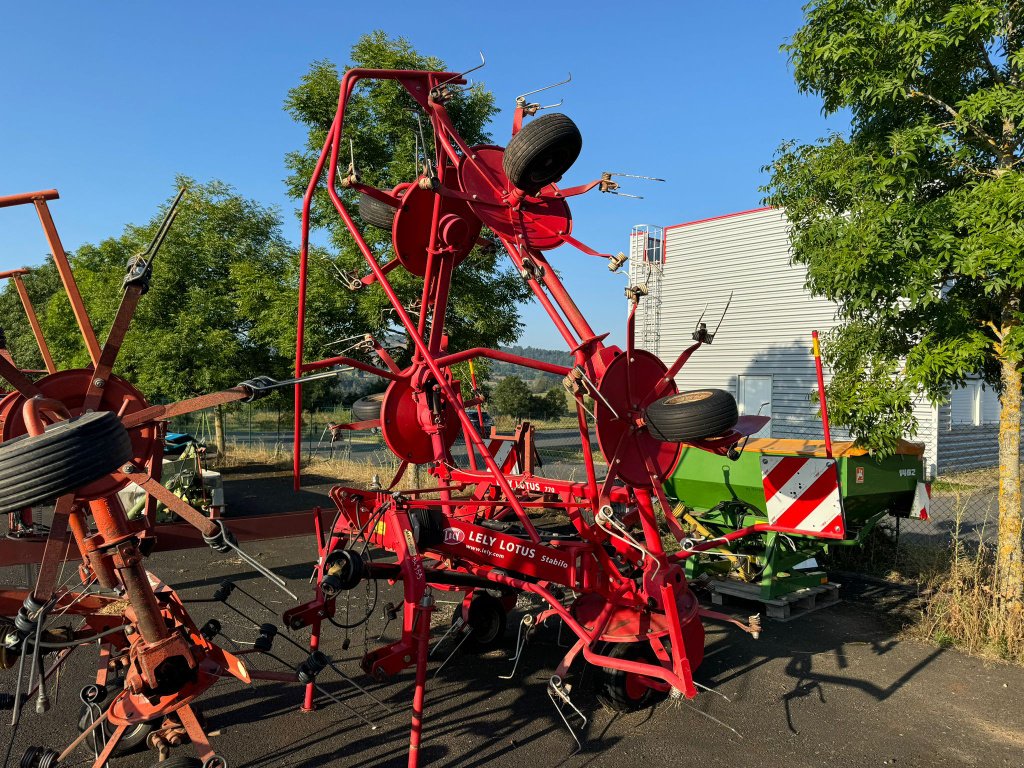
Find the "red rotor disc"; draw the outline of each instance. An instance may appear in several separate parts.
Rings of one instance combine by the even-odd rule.
[[[435,458],[431,437],[419,423],[419,406],[413,396],[413,389],[408,378],[393,381],[386,392],[381,409],[381,429],[385,442],[396,456],[413,464],[423,464],[433,462]],[[445,447],[449,450],[460,432],[460,423],[450,407],[445,414],[446,423],[442,435]],[[453,386],[458,390],[458,382],[453,382]]]
[[[505,150],[501,147],[482,145],[472,148],[473,156],[463,159],[459,166],[459,177],[463,190],[477,199],[469,205],[479,218],[494,232],[505,239],[536,250],[550,250],[564,244],[561,235],[571,233],[572,219],[568,205],[554,184],[544,187],[536,197],[525,198],[517,211],[509,204],[514,202],[515,189],[506,176],[502,164]]]
[[[36,385],[42,395],[62,402],[75,417],[82,414],[85,395],[94,374],[90,369],[71,369],[51,374],[37,381]],[[124,407],[123,415],[134,413],[148,407],[147,401],[135,387],[113,374],[107,380],[98,410],[118,412]],[[17,393],[13,393],[0,400],[0,441],[5,441],[26,433],[27,429],[22,414],[23,397]],[[130,431],[133,453],[132,463],[154,470],[152,466],[157,438],[157,428],[155,424],[148,424]],[[78,497],[86,500],[109,496],[126,487],[129,482],[116,480],[111,476],[107,476],[78,491]],[[159,479],[159,468],[154,476]]]
[[[439,196],[434,192],[420,188],[417,184],[410,184],[406,190],[395,218],[392,230],[393,247],[396,255],[404,268],[413,274],[422,277],[426,275],[434,205]],[[454,258],[454,265],[458,265],[470,252],[476,243],[482,224],[465,201],[442,196],[439,226],[440,248],[452,248],[451,254]],[[454,178],[454,168],[448,177]]]
[[[614,472],[630,486],[645,488],[653,488],[651,475],[644,457],[648,459],[656,472],[655,482],[662,482],[674,468],[680,448],[679,444],[660,441],[653,437],[646,427],[637,427],[636,421],[654,398],[653,389],[667,371],[665,364],[656,356],[646,350],[636,349],[630,362],[622,351],[610,362],[597,387],[601,396],[595,399],[596,431],[601,452],[609,464],[609,470]],[[667,395],[678,391],[672,383],[662,394]],[[615,413],[604,404],[606,399]]]

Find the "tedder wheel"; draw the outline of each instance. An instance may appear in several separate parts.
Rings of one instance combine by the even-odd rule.
[[[368,224],[390,231],[398,209],[364,193],[360,197],[358,206],[360,217]]]
[[[468,612],[469,637],[465,640],[462,647],[472,652],[485,652],[499,645],[505,635],[507,620],[507,613],[501,600],[485,592],[477,592],[471,600]],[[453,623],[462,615],[460,606],[453,614]]]
[[[601,666],[599,676],[599,688],[597,696],[602,705],[615,712],[630,712],[654,706],[668,696],[666,691],[660,691],[648,686],[640,675]],[[603,654],[617,659],[650,663],[656,665],[661,665],[648,642],[634,642],[610,643],[602,649]]]
[[[567,115],[560,113],[550,113],[528,123],[510,140],[504,152],[503,167],[508,178],[514,186],[529,194],[535,194],[544,187],[558,181],[573,164],[582,150],[582,137],[578,128]]]
[[[722,434],[736,425],[738,418],[738,410],[734,397],[727,391],[716,389],[705,389],[678,393],[654,401],[646,408],[646,421],[651,434],[663,442],[677,442],[706,438]]]
[[[44,503],[96,481],[130,461],[133,454],[130,437],[114,412],[94,412],[47,426],[44,433],[38,436],[21,435],[0,444],[0,513],[7,513]]]
[[[358,422],[379,419],[382,405],[384,399],[385,393],[376,393],[361,398],[354,402],[351,407],[352,420]]]
[[[182,755],[175,755],[162,762],[152,763],[150,768],[202,768],[202,762],[195,758]]]
[[[155,726],[152,720],[131,725],[125,732],[112,753],[113,757],[121,756],[133,751],[146,743],[146,739]],[[101,751],[105,742],[113,734],[113,729],[107,721],[95,729],[103,731],[103,739],[96,743],[96,730],[86,740],[97,752]],[[107,709],[122,688],[120,682],[107,684],[105,697],[97,704],[103,712]],[[79,714],[78,727],[80,732],[84,732],[91,724],[89,709],[87,705],[82,704]]]

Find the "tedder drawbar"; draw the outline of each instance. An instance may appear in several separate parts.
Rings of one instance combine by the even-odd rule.
[[[303,202],[296,381],[255,378],[229,390],[170,405],[153,405],[112,370],[135,308],[148,287],[157,250],[173,216],[173,208],[150,249],[130,262],[121,305],[103,347],[96,340],[46,206],[54,192],[0,198],[0,205],[35,204],[93,362],[34,379],[0,356],[0,375],[14,388],[0,403],[0,511],[11,515],[11,530],[38,553],[41,566],[34,588],[0,591],[2,667],[17,667],[13,723],[30,694],[44,696],[47,680],[75,647],[100,642],[97,681],[81,692],[89,714],[81,737],[61,751],[32,746],[20,762],[25,768],[59,765],[77,748],[92,749],[96,768],[144,730],[152,747],[190,741],[197,758],[172,757],[176,766],[226,767],[226,759],[215,752],[192,702],[222,677],[304,683],[310,708],[317,675],[334,663],[318,649],[322,625],[357,585],[374,579],[402,584],[401,637],[366,654],[361,667],[376,679],[416,670],[408,765],[419,764],[434,593],[444,589],[463,594],[449,633],[483,646],[498,639],[518,595],[533,596],[521,631],[556,619],[575,638],[549,680],[548,693],[567,725],[574,709],[567,680],[577,661],[599,669],[601,700],[620,711],[648,706],[665,697],[695,697],[694,672],[703,659],[704,618],[731,622],[756,635],[761,627],[700,608],[686,576],[687,559],[764,531],[842,539],[843,512],[818,520],[812,530],[760,521],[713,538],[685,533],[662,490],[685,445],[736,458],[743,440],[766,424],[765,416],[739,416],[733,396],[720,390],[680,391],[674,379],[690,356],[715,337],[698,321],[691,345],[669,364],[635,345],[634,320],[646,287],[630,285],[625,349],[611,344],[587,322],[546,255],[565,243],[618,271],[626,257],[600,253],[573,237],[569,199],[595,189],[616,194],[615,173],[572,188],[556,185],[581,153],[581,132],[564,113],[537,115],[540,105],[518,98],[508,146],[466,144],[445,108],[466,79],[454,72],[351,69],[341,79],[339,104]],[[247,653],[269,653],[278,627],[264,624],[251,651],[229,651],[219,646],[216,621],[198,628],[174,590],[145,569],[145,558],[156,544],[155,504],[160,502],[200,532],[203,541],[221,552],[233,551],[285,589],[284,583],[241,550],[237,541],[269,534],[273,523],[233,518],[238,537],[160,485],[161,430],[172,416],[223,403],[253,399],[295,382],[297,484],[302,382],[335,374],[339,365],[372,372],[389,383],[378,409],[349,428],[377,428],[401,463],[394,480],[367,488],[335,487],[329,495],[338,509],[329,527],[315,515],[318,548],[314,596],[283,614],[288,630],[311,627],[311,648],[300,668],[268,673],[247,662]],[[408,345],[402,367],[379,339],[366,338],[373,355],[306,361],[303,353],[310,216],[314,199],[333,206],[365,258],[367,272],[347,279],[350,290],[383,290]],[[454,273],[479,245],[506,252],[572,353],[571,367],[485,348],[450,350],[445,325]],[[584,471],[577,483],[535,475],[531,428],[523,425],[512,440],[479,434],[481,394],[454,378],[453,365],[486,357],[561,376],[576,405]],[[363,184],[353,161],[344,168],[346,106],[364,79],[398,82],[433,130],[421,136],[420,175],[387,190]],[[414,307],[402,302],[388,276],[401,268],[422,279],[422,295]],[[130,521],[117,493],[133,484],[151,498],[146,513]],[[409,464],[429,465],[430,487],[396,491]],[[57,583],[71,534],[82,586]],[[361,227],[382,226],[391,232],[391,251],[370,247]],[[32,521],[30,509],[57,501],[48,531]],[[460,435],[468,449],[460,465],[452,449]]]

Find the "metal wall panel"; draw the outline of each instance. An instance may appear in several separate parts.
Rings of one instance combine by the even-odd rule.
[[[816,401],[816,377],[811,348],[811,330],[827,331],[836,324],[836,307],[831,301],[811,296],[805,288],[806,269],[790,264],[789,224],[780,210],[764,209],[694,223],[666,227],[661,315],[660,354],[669,363],[690,343],[695,323],[707,304],[704,320],[712,331],[733,291],[732,303],[713,345],[697,351],[676,378],[682,389],[713,387],[726,389],[737,395],[738,375],[772,376],[772,437],[822,439],[822,428]],[[935,438],[935,409],[924,400],[914,407],[920,426],[915,440],[925,443],[928,463],[934,466],[938,448]],[[845,430],[833,428],[833,440],[849,439]]]

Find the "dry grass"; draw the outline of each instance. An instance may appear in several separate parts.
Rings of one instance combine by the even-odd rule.
[[[982,540],[971,541],[961,534],[961,521],[970,494],[957,493],[954,535],[946,553],[944,567],[932,568],[919,574],[921,582],[928,587],[929,596],[921,612],[921,621],[909,629],[910,634],[928,639],[941,645],[954,647],[972,654],[998,658],[1024,665],[1024,603],[1020,599],[1009,601],[1002,599],[993,588],[995,581],[995,550]]]
[[[400,465],[397,461],[387,461],[377,464],[370,462],[316,455],[302,464],[304,471],[330,478],[353,486],[365,488],[370,486],[376,478],[387,487]],[[229,445],[226,455],[218,458],[216,467],[227,469],[251,467],[255,466],[290,471],[292,467],[292,453],[281,449],[234,445]],[[397,486],[395,490],[409,490],[416,487],[414,470],[409,468]],[[422,482],[426,483],[426,478],[421,478]]]

